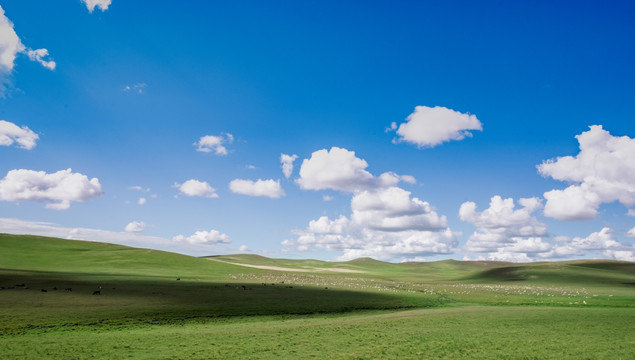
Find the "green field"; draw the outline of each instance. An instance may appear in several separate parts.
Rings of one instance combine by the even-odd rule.
[[[471,359],[635,359],[635,263],[598,260],[522,264],[495,262],[469,262],[447,261],[394,264],[365,259],[337,263],[320,261],[271,259],[252,255],[232,255],[201,258],[102,243],[0,234],[0,359],[82,359],[86,358],[249,359],[307,358],[348,359],[460,358]]]

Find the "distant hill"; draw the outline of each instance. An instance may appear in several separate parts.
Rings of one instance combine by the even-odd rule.
[[[361,258],[345,262],[334,262],[315,260],[274,259],[252,254],[243,254],[212,256],[200,258],[161,251],[135,248],[105,243],[73,240],[27,235],[0,234],[0,269],[98,274],[130,274],[148,276],[168,276],[211,277],[232,272],[255,273],[265,271],[335,274],[354,274],[359,277],[374,277],[382,279],[413,281],[511,282],[522,282],[551,284],[564,283],[581,284],[585,283],[629,285],[635,283],[635,263],[622,261],[600,260],[582,260],[555,262],[525,263],[511,263],[492,261],[462,261],[448,260],[429,262],[389,263],[367,258]]]

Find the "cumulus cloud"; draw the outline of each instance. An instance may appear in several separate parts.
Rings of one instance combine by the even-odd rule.
[[[297,155],[289,155],[282,153],[280,159],[282,170],[284,175],[287,179],[291,176],[293,169],[294,168],[293,163],[298,157]]]
[[[111,3],[111,0],[82,0],[82,1],[86,6],[90,14],[94,11],[95,7],[97,7],[102,11],[106,11]]]
[[[10,146],[16,143],[17,147],[29,150],[34,148],[36,146],[36,142],[39,138],[39,136],[26,126],[20,127],[13,123],[4,120],[0,120],[0,146]]]
[[[342,252],[340,259],[346,260],[364,256],[387,260],[416,256],[426,256],[452,253],[455,249],[459,234],[448,228],[445,216],[439,216],[429,204],[415,197],[411,197],[411,193],[398,187],[390,187],[356,192],[351,201],[351,213],[349,217],[341,215],[333,220],[325,216],[311,221],[305,230],[295,231],[297,238],[287,240],[282,244],[300,251],[308,251],[315,249]]]
[[[542,254],[542,258],[565,258],[586,256],[605,257],[621,260],[628,260],[634,258],[635,254],[635,246],[621,243],[614,238],[614,232],[609,227],[605,227],[598,232],[592,233],[586,237],[575,237],[567,241],[559,243],[551,249],[548,253]]]
[[[138,205],[142,205],[146,204],[147,200],[146,198],[142,197],[141,196],[138,200]]]
[[[477,205],[473,202],[464,202],[459,208],[459,218],[463,221],[473,224],[477,229],[468,239],[464,247],[465,251],[483,254],[492,260],[511,261],[522,261],[529,260],[530,256],[551,251],[551,245],[542,239],[547,235],[547,226],[539,221],[531,214],[542,207],[540,199],[536,198],[521,198],[518,202],[521,207],[517,208],[512,198],[504,199],[497,195],[491,198],[489,207],[481,212],[477,211]]]
[[[6,16],[4,11],[0,5],[0,69],[5,73],[11,72],[14,66],[16,54],[22,52],[25,48],[14,29],[14,25]]]
[[[635,238],[635,227],[634,227],[630,229],[626,234],[627,237],[631,238]]]
[[[100,197],[103,193],[101,186],[97,178],[88,179],[88,177],[80,173],[74,173],[70,168],[49,174],[42,171],[37,171],[22,169],[18,169],[9,171],[4,179],[0,180],[0,201],[38,201],[47,202],[46,207],[52,209],[60,210],[69,209],[71,201],[81,202]]]
[[[406,122],[402,123],[398,126],[393,122],[388,130],[390,131],[395,130],[399,137],[394,140],[396,142],[406,142],[414,144],[420,148],[436,146],[444,142],[448,142],[451,140],[461,140],[472,135],[471,130],[482,130],[482,125],[475,115],[466,114],[443,107],[437,106],[433,107],[421,106],[416,106],[414,112],[406,118]]]
[[[300,176],[296,181],[301,188],[307,190],[316,190],[331,189],[341,191],[351,192],[389,187],[397,184],[403,178],[396,174],[391,172],[382,173],[378,178],[365,170],[369,164],[364,160],[355,156],[355,152],[343,148],[333,147],[329,150],[324,149],[313,152],[310,159],[304,159],[300,169]],[[409,181],[414,179],[410,175],[405,178]]]
[[[217,155],[223,156],[228,154],[228,151],[224,144],[231,144],[234,139],[233,135],[229,133],[225,133],[218,136],[212,135],[207,135],[203,136],[196,142],[193,145],[197,146],[197,151],[202,152],[208,153],[213,151]]]
[[[220,232],[216,230],[211,230],[209,231],[197,231],[193,234],[189,236],[179,235],[173,237],[173,240],[181,242],[186,242],[192,244],[209,244],[228,243],[232,241],[229,236]]]
[[[350,259],[362,256],[369,256],[379,259],[391,260],[450,253],[454,252],[459,234],[448,228],[446,217],[438,215],[430,204],[415,197],[411,197],[411,193],[397,186],[398,182],[416,183],[416,179],[409,175],[401,176],[392,172],[386,172],[376,177],[367,171],[368,163],[347,149],[333,147],[329,150],[324,149],[313,152],[310,158],[303,160],[296,183],[304,190],[321,190],[328,189],[352,193],[351,204],[351,213],[348,217],[343,215],[334,220],[324,216],[316,220],[311,221],[306,229],[294,231],[298,238],[284,240],[283,245],[299,251],[323,250],[342,252],[340,259]],[[322,198],[326,201],[333,200],[331,196],[326,195]]]
[[[51,70],[55,69],[55,62],[52,60],[46,60],[49,54],[47,49],[38,49],[34,50],[25,46],[21,41],[14,29],[13,23],[9,20],[1,6],[0,7],[0,74],[5,76],[12,72],[17,54],[22,53],[27,55],[31,60],[36,61]]]
[[[190,179],[182,184],[175,183],[172,187],[178,188],[180,193],[187,196],[192,197],[199,196],[197,197],[219,198],[214,189],[206,182],[194,179]]]
[[[141,232],[146,228],[146,224],[143,222],[133,221],[126,225],[125,230],[127,232],[132,232],[136,233],[137,232]]]
[[[279,179],[278,181],[272,179],[264,180],[259,179],[256,181],[240,179],[235,179],[230,182],[229,186],[231,191],[235,193],[251,196],[259,196],[273,198],[279,198],[285,195],[284,191],[281,187]]]
[[[430,230],[437,231],[447,227],[446,216],[438,216],[430,204],[417,198],[411,198],[411,193],[398,187],[392,187],[384,189],[359,192],[353,196],[351,203],[352,212],[351,219],[354,223],[361,224],[367,228],[381,231]]]
[[[545,161],[537,167],[540,174],[554,179],[568,182],[573,184],[563,190],[552,190],[543,194],[547,202],[544,209],[545,216],[561,220],[587,220],[592,219],[597,215],[599,206],[603,203],[618,201],[626,206],[635,205],[635,139],[625,136],[619,137],[613,136],[600,125],[594,125],[587,131],[576,136],[579,143],[580,152],[575,156],[566,156]]]

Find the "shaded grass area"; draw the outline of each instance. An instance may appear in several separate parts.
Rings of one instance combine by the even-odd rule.
[[[0,332],[5,335],[41,331],[53,331],[86,327],[110,327],[133,326],[150,323],[170,323],[202,318],[289,314],[340,313],[371,309],[396,309],[437,306],[443,302],[438,295],[418,296],[407,294],[391,294],[320,288],[300,284],[232,282],[220,282],[176,280],[172,278],[93,274],[75,274],[17,271],[0,271],[0,284],[14,284],[0,291]],[[27,288],[16,286],[24,284]],[[99,295],[92,294],[99,290]]]
[[[346,315],[272,316],[227,319],[187,325],[149,325],[139,328],[128,328],[104,332],[85,330],[65,333],[59,332],[21,336],[0,337],[0,345],[6,358],[55,358],[78,359],[94,358],[183,359],[266,359],[290,358],[367,359],[442,358],[469,359],[632,359],[635,342],[635,314],[629,309],[593,308],[587,309],[508,307],[453,307],[435,309],[389,312],[365,312]]]

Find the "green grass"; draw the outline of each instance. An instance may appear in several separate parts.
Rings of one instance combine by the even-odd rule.
[[[312,260],[271,259],[253,255],[230,255],[201,258],[102,243],[0,234],[0,335],[0,359],[49,358],[81,359],[88,358],[222,358],[313,358],[362,359],[393,358],[634,359],[635,340],[635,263],[613,261],[580,261],[527,264],[447,261],[395,264],[366,259],[337,263]],[[280,272],[261,267],[287,268]],[[102,295],[91,295],[97,289]]]

